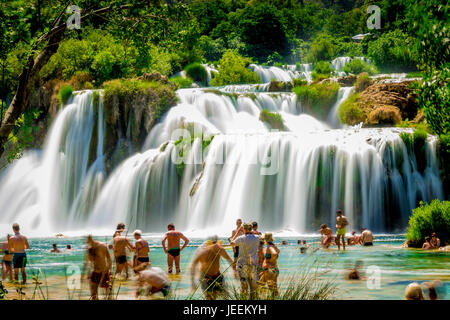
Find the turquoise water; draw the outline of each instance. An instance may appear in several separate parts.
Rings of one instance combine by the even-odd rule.
[[[307,240],[311,248],[308,254],[300,254],[297,242],[298,238],[284,238],[276,239],[276,243],[286,240],[288,245],[278,245],[281,251],[278,262],[280,270],[279,281],[283,287],[283,281],[302,271],[315,267],[320,271],[328,271],[321,277],[332,279],[338,286],[338,299],[402,299],[406,285],[413,281],[420,282],[438,279],[445,283],[447,292],[446,299],[450,299],[450,254],[443,252],[425,252],[420,250],[400,248],[405,236],[399,235],[378,235],[373,247],[350,246],[345,252],[338,252],[336,246],[328,250],[319,249],[319,237],[301,237]],[[65,276],[67,268],[74,266],[82,269],[84,258],[84,238],[80,237],[72,238],[38,238],[30,239],[31,248],[28,253],[28,274],[36,273],[39,269],[47,278]],[[182,252],[181,263],[182,275],[172,279],[177,290],[177,298],[187,297],[191,285],[188,272],[189,264],[198,246],[202,243],[205,239],[192,239],[188,247]],[[362,261],[361,276],[373,276],[378,274],[365,272],[369,266],[373,270],[379,270],[379,288],[368,288],[367,281],[349,281],[344,278],[350,267],[355,265],[356,261]],[[163,251],[160,237],[145,237],[149,242],[152,265],[166,270],[166,256]],[[49,252],[54,242],[63,252],[58,254]],[[107,244],[111,241],[111,237],[97,237],[95,239]],[[63,250],[68,243],[74,249],[70,251]],[[229,281],[237,281],[232,280],[232,274],[230,269],[227,273]],[[227,252],[232,256],[231,248],[227,248]],[[224,238],[223,243],[228,243]]]

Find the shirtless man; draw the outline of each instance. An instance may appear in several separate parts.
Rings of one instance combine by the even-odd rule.
[[[237,219],[236,222],[236,229],[232,231],[232,236],[227,240],[231,241],[232,238],[237,234],[236,238],[244,234],[244,231],[242,227],[242,221],[241,219]],[[234,248],[233,246],[233,253],[234,257],[233,268],[235,269],[237,258],[238,260],[239,252],[239,246],[235,246]],[[235,272],[235,275],[237,275],[237,272]]]
[[[373,246],[373,239],[374,239],[373,235],[371,231],[365,228],[362,228],[361,231],[361,235],[359,241],[360,244],[364,246]]]
[[[218,240],[217,236],[212,236],[210,245],[200,247],[197,251],[195,256],[191,263],[191,272],[192,288],[196,290],[195,281],[196,266],[200,264],[201,278],[200,277],[201,287],[207,300],[216,300],[218,294],[224,290],[224,278],[220,270],[220,259],[221,257],[228,261],[232,265],[234,266],[233,261],[222,246],[217,242]]]
[[[12,262],[13,256],[9,250],[9,247],[8,242],[10,237],[9,233],[6,238],[6,242],[2,243],[1,250],[3,252],[2,263],[2,280],[3,282],[6,277],[6,275],[9,275],[9,281],[13,281],[13,275]]]
[[[155,293],[160,292],[166,297],[170,292],[170,281],[166,274],[165,274],[163,270],[157,267],[151,267],[150,269],[144,270],[145,266],[142,264],[137,267],[133,270],[139,275],[138,282],[138,287],[136,291],[136,299],[141,295],[146,295],[144,296],[152,295]]]
[[[425,236],[425,241],[422,247],[423,250],[428,250],[433,249],[432,244],[431,246],[430,240],[431,240],[429,236],[427,236],[426,238]]]
[[[142,237],[142,233],[139,229],[134,231],[135,245],[135,257],[134,266],[137,267],[141,265],[142,264],[144,264],[144,270],[146,266],[150,264],[149,256],[149,246],[148,242],[144,239]]]
[[[345,250],[345,239],[346,227],[348,224],[347,218],[343,215],[341,210],[337,210],[336,212],[337,216],[336,221],[336,243],[338,247],[338,250],[340,250],[340,246],[341,240],[342,239],[343,250]]]
[[[89,275],[90,281],[91,300],[98,300],[98,287],[100,286],[105,289],[105,295],[107,296],[109,292],[110,286],[110,274],[112,266],[112,261],[108,250],[106,245],[95,240],[90,234],[87,238],[88,249],[85,256],[85,260],[82,274],[81,279],[83,279],[85,272],[87,266],[89,265],[91,271]]]
[[[332,236],[332,232],[331,228],[327,227],[327,225],[326,224],[322,224],[320,230],[318,231],[322,234],[321,235],[325,236],[321,241],[322,246],[326,248],[329,248],[330,244],[331,246]]]
[[[52,250],[51,248],[50,252],[55,253],[60,253],[61,251],[57,248],[57,244],[53,244],[52,246]]]
[[[26,237],[20,234],[20,227],[16,222],[12,227],[14,232],[14,236],[10,237],[8,243],[10,252],[13,254],[13,258],[14,274],[15,281],[18,281],[19,277],[19,267],[22,275],[22,281],[24,285],[26,282],[26,271],[25,271],[27,259],[26,255],[25,250],[30,248],[28,241]]]
[[[260,236],[262,235],[262,233],[256,229],[258,229],[258,223],[255,221],[253,221],[252,224],[253,230],[252,232],[257,235]]]
[[[175,227],[172,223],[168,225],[168,231],[165,235],[162,241],[162,245],[164,250],[167,255],[168,269],[168,273],[172,273],[173,263],[175,260],[176,272],[178,275],[180,272],[180,265],[179,267],[180,259],[180,254],[183,249],[188,245],[189,241],[181,232],[175,231]],[[181,238],[184,242],[183,246],[180,249],[180,240]],[[167,239],[168,244],[167,249],[165,243]]]
[[[123,269],[125,270],[127,280],[129,275],[128,272],[128,267],[127,254],[126,250],[128,249],[130,252],[134,251],[134,247],[126,236],[122,236],[120,233],[116,234],[113,240],[113,245],[114,255],[116,263],[116,275],[122,273]]]

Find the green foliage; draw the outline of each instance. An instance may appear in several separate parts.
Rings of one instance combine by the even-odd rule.
[[[220,38],[218,39],[213,39],[208,36],[204,35],[200,37],[198,45],[199,49],[202,53],[202,55],[208,63],[209,62],[218,61],[221,57],[225,51],[225,44],[224,40]]]
[[[293,79],[292,80],[292,86],[294,87],[299,86],[303,86],[308,84],[308,81],[300,78],[295,78]]]
[[[413,210],[412,215],[409,220],[409,225],[406,237],[410,245],[419,247],[423,244],[425,236],[430,236],[432,232],[435,232],[441,241],[441,245],[450,242],[450,201],[439,201],[437,199],[428,204],[421,202],[419,207]]]
[[[366,117],[365,113],[361,107],[358,103],[358,101],[360,94],[358,93],[354,93],[349,96],[339,107],[338,112],[338,116],[341,122],[347,124],[351,125],[355,125],[365,121]]]
[[[314,64],[314,68],[313,70],[319,74],[330,75],[333,71],[333,69],[330,62],[325,61],[320,61]]]
[[[337,46],[333,44],[330,38],[326,36],[317,37],[311,45],[311,48],[306,56],[306,60],[311,63],[322,61],[331,61],[335,57],[337,50]]]
[[[266,123],[270,126],[271,129],[282,130],[286,130],[285,127],[284,122],[280,114],[279,113],[271,112],[267,110],[263,109],[260,113],[259,120]]]
[[[343,71],[347,73],[355,74],[356,75],[364,72],[370,74],[368,75],[373,75],[377,73],[377,72],[376,68],[372,65],[360,59],[356,58],[355,58],[344,66]]]
[[[295,92],[304,109],[309,112],[322,118],[325,118],[329,111],[332,106],[336,101],[339,89],[339,84],[335,83],[314,83],[310,85],[304,85],[298,86],[293,88],[293,92]]]
[[[414,69],[417,62],[417,55],[415,51],[411,49],[413,40],[412,38],[400,30],[394,30],[382,34],[376,39],[368,43],[367,55],[380,69],[388,71],[403,71],[406,69]]]
[[[428,134],[425,127],[422,125],[418,125],[412,134],[404,132],[400,133],[400,137],[403,141],[407,148],[409,153],[416,157],[416,163],[419,171],[422,172],[424,171],[427,165],[426,152],[425,147],[426,149],[426,141],[428,137]]]
[[[171,78],[168,80],[176,84],[178,88],[190,88],[192,85],[193,81],[191,78],[187,77],[178,76],[176,77]]]
[[[70,85],[62,85],[58,93],[58,99],[61,105],[65,104],[72,94],[74,90],[72,86]]]
[[[424,108],[425,116],[428,124],[435,134],[442,135],[450,133],[450,68],[445,68],[442,70],[438,70],[433,74],[425,74],[422,81],[414,87],[417,95],[417,100],[420,108]]]
[[[185,67],[185,71],[187,76],[188,76],[195,81],[205,85],[207,84],[208,76],[207,70],[206,70],[204,66],[199,63],[191,63]]]
[[[361,92],[367,88],[371,84],[371,80],[369,74],[366,72],[364,72],[358,75],[356,80],[355,87],[356,92]]]
[[[248,69],[247,66],[250,62],[248,59],[244,58],[231,50],[227,50],[224,54],[220,61],[218,70],[218,74],[212,79],[210,84],[214,86],[219,86],[231,84],[254,83],[259,83],[260,79],[256,73]]]

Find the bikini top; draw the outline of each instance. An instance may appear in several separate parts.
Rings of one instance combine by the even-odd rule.
[[[265,253],[264,257],[265,257],[266,260],[270,260],[272,256],[270,253]]]

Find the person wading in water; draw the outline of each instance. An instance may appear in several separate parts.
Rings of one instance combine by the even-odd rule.
[[[175,262],[176,270],[177,275],[181,272],[180,267],[180,254],[183,249],[188,245],[189,239],[182,234],[181,232],[175,231],[175,227],[172,223],[168,225],[168,231],[165,235],[162,241],[162,245],[164,250],[167,255],[168,271],[169,274],[172,273],[173,266],[173,262]],[[180,242],[181,238],[184,242],[183,246],[180,249]],[[167,239],[168,246],[167,249],[165,243]]]

